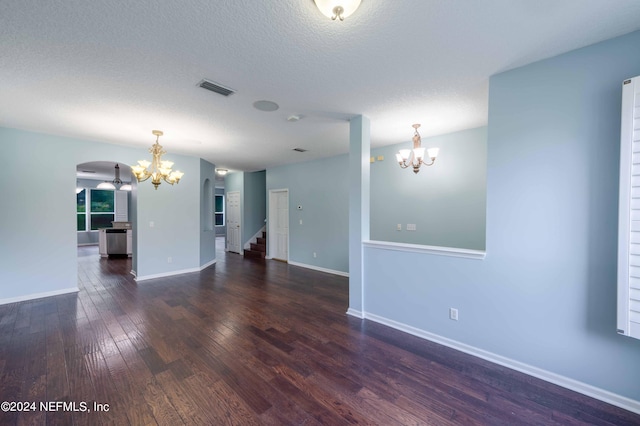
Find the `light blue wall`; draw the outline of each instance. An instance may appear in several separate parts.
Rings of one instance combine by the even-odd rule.
[[[370,240],[370,207],[371,203],[370,194],[371,185],[370,174],[370,121],[368,117],[361,115],[351,118],[349,125],[349,154],[348,158],[349,208],[349,303],[348,314],[363,318],[365,276],[363,268],[364,254],[362,242]]]
[[[0,147],[8,160],[0,170],[0,191],[3,200],[0,217],[0,301],[70,290],[77,287],[76,179],[76,164],[94,161],[112,161],[128,165],[149,156],[146,148],[135,149],[121,146],[4,128],[0,128]],[[140,277],[196,268],[200,266],[199,243],[200,205],[199,158],[169,154],[165,157],[186,173],[179,184],[172,186],[163,183],[156,192],[149,181],[139,185],[132,198],[137,204],[137,226],[134,230],[134,267]],[[148,226],[151,220],[156,225],[152,228]],[[167,256],[172,256],[172,263],[167,262]]]
[[[200,256],[200,204],[201,188],[199,166],[200,168],[200,158],[181,156],[169,153],[165,158],[175,162],[175,168],[186,173],[179,183],[173,186],[163,182],[156,191],[149,181],[138,184],[138,205],[137,209],[138,221],[137,231],[138,243],[138,276],[141,277],[199,268],[202,260]],[[147,158],[149,153],[140,158]],[[150,226],[153,221],[154,227]]]
[[[214,223],[214,203],[215,181],[215,165],[214,165],[200,158],[201,207],[200,208],[201,212],[200,221],[200,266],[207,264],[216,258],[215,245],[215,239],[216,235]]]
[[[370,313],[460,342],[636,400],[640,402],[640,341],[616,335],[616,242],[621,86],[623,79],[640,74],[640,31],[632,34],[494,76],[490,81],[487,182],[487,254],[485,260],[472,260],[369,248],[365,250],[365,310]],[[460,321],[448,320],[448,307],[459,308]]]
[[[256,233],[257,233],[265,226],[266,212],[266,171],[255,172],[245,173],[244,182],[244,203],[243,207],[244,213],[244,220],[242,229],[243,233],[243,244],[248,243]]]
[[[429,167],[423,166],[417,175],[411,168],[401,169],[394,158],[398,150],[412,147],[412,141],[371,150],[371,154],[376,160],[371,165],[371,217],[371,240],[484,250],[485,246],[486,212],[486,148],[487,128],[483,127],[430,138],[423,138],[422,147],[440,147],[440,153],[434,165]],[[406,224],[416,224],[416,231],[407,231]],[[397,224],[402,224],[402,231],[397,230]],[[378,156],[384,157],[383,161],[377,161]]]
[[[348,155],[344,155],[326,159],[278,167],[266,171],[266,190],[289,189],[289,260],[307,265],[348,273],[348,207],[349,201],[348,186]],[[302,206],[302,210],[297,209],[298,204]],[[317,258],[312,257],[315,251]]]

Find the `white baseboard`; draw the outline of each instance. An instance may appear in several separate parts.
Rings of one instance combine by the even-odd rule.
[[[356,317],[360,319],[364,319],[365,317],[363,312],[361,311],[350,308],[349,307],[346,313],[348,315]]]
[[[33,300],[48,297],[71,293],[77,293],[79,290],[78,286],[69,288],[47,292],[25,295],[12,298],[0,299],[0,305],[19,302]]]
[[[215,264],[216,264],[217,260],[218,259],[214,259],[208,262],[203,265],[200,266],[199,270],[201,271]]]
[[[364,312],[362,318],[370,320],[427,340],[443,345],[526,374],[577,392],[635,413],[640,414],[640,402],[582,382],[505,357],[420,329],[372,313]],[[346,313],[355,316],[360,311],[352,311],[350,307]]]
[[[161,278],[190,273],[199,272],[208,267],[216,263],[217,259],[213,259],[213,260],[199,267],[173,271],[162,273],[143,276],[138,276],[134,275],[134,279],[136,282],[154,279]]]
[[[320,267],[306,264],[290,261],[287,262],[292,265],[301,267],[318,271],[328,273],[345,277],[349,277],[349,274],[346,272],[339,271]]]

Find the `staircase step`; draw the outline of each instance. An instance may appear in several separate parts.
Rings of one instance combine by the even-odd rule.
[[[264,259],[266,254],[265,252],[252,250],[244,250],[244,257],[249,258]]]
[[[251,250],[253,251],[266,252],[266,245],[262,244],[251,243],[250,246]]]
[[[266,245],[266,238],[262,238],[258,237],[257,240],[256,244],[265,245]]]

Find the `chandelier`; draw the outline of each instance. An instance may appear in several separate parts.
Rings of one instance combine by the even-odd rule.
[[[114,180],[110,182],[106,181],[101,183],[97,185],[97,189],[103,189],[114,190],[117,188],[120,190],[131,191],[132,187],[131,187],[130,183],[124,182],[120,179],[120,169],[119,164],[115,164],[115,176]],[[115,186],[118,185],[118,187]]]
[[[314,0],[315,4],[322,13],[333,20],[339,19],[340,21],[354,13],[361,3],[361,0]]]
[[[413,137],[413,150],[409,149],[402,149],[396,154],[396,158],[401,168],[406,168],[412,165],[414,173],[418,173],[420,168],[422,165],[429,166],[433,165],[439,152],[439,148],[430,148],[427,152],[428,157],[432,160],[428,163],[423,160],[424,156],[425,148],[421,147],[421,138],[418,129],[421,124],[414,124],[412,127],[416,130]]]
[[[144,160],[139,160],[137,165],[131,167],[133,173],[136,177],[139,183],[151,178],[156,191],[162,180],[172,185],[179,182],[184,173],[177,171],[172,171],[173,162],[169,161],[163,161],[161,156],[167,153],[158,142],[159,138],[164,132],[157,130],[151,131],[156,137],[156,143],[148,150],[153,156],[152,162]]]

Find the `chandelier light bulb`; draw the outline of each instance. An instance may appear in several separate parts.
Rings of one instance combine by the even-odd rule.
[[[342,21],[354,13],[358,8],[362,0],[313,0],[318,8],[324,15],[333,20],[338,20]]]

